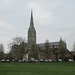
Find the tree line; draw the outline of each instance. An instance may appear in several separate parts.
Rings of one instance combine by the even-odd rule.
[[[12,42],[9,44],[10,50],[10,52],[6,55],[4,52],[4,48],[3,44],[0,44],[0,60],[5,59],[10,59],[12,61],[13,58],[15,61],[22,60],[25,55],[25,54],[29,54],[28,59],[31,60],[29,59],[33,58],[38,60],[42,58],[40,57],[42,56],[38,55],[42,53],[43,58],[46,59],[52,59],[54,56],[56,60],[61,59],[64,61],[68,61],[66,60],[70,58],[69,53],[71,54],[72,52],[72,54],[75,59],[75,42],[73,46],[73,50],[71,53],[67,48],[66,43],[64,40],[63,42],[61,38],[59,42],[59,47],[57,48],[54,47],[54,45],[50,47],[50,45],[49,40],[46,40],[43,47],[39,47],[36,45],[31,45],[30,48],[24,38],[20,37],[14,37],[16,38],[12,38]]]

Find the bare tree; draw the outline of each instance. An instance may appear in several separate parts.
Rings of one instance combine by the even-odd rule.
[[[26,44],[24,39],[21,37],[15,37],[14,39],[13,37],[13,42],[11,43],[10,50],[11,57],[16,60],[22,59],[22,58],[25,53]]]
[[[74,41],[73,48],[74,53],[75,51],[75,43]]]
[[[0,52],[4,52],[4,48],[3,44],[0,44]]]
[[[14,44],[18,45],[24,41],[25,42],[26,42],[24,38],[20,37],[14,37],[16,38],[12,38],[13,42],[13,44]]]

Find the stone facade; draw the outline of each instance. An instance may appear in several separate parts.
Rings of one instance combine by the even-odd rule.
[[[45,55],[44,57],[42,50],[41,52],[41,48],[43,48],[45,43],[42,43],[36,44],[36,31],[34,26],[33,17],[32,10],[31,12],[30,25],[28,31],[28,44],[27,44],[29,48],[30,45],[30,48],[33,44],[34,45],[38,47],[37,52],[39,61],[41,59],[46,59]],[[66,45],[66,41],[65,43],[60,37],[60,41],[56,42],[50,42],[49,45],[52,50],[53,55],[51,55],[53,56],[49,58],[52,59],[54,61],[55,61],[60,57],[60,53],[58,53],[58,48],[59,50],[60,45],[64,45],[62,46],[66,48],[64,49],[67,49],[67,52],[66,57],[70,57],[68,56],[72,54],[69,54],[69,52]],[[28,55],[28,56],[33,53],[31,49],[27,52],[29,52]],[[62,44],[61,42],[62,40]],[[72,57],[72,56],[71,55],[71,57]],[[28,58],[28,57],[27,56],[27,58]],[[35,58],[35,57],[34,56],[34,58]]]
[[[33,15],[31,10],[31,17],[30,22],[30,26],[28,30],[28,43],[29,45],[36,44],[36,31],[34,27],[33,19]]]

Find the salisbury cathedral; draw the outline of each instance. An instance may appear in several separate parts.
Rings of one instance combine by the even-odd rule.
[[[36,39],[36,31],[34,25],[33,14],[31,10],[30,24],[28,31],[28,44],[29,50],[26,52],[28,52],[27,55],[27,59],[30,60],[32,58],[39,60],[42,59],[46,60],[44,59],[49,59],[53,61],[57,61],[59,59],[65,59],[72,58],[72,56],[71,52],[69,52],[68,48],[67,50],[67,45],[65,41],[61,40],[63,39],[61,37],[60,40],[57,42],[49,42],[48,39],[45,43],[41,43],[37,44]]]
[[[34,26],[33,17],[32,10],[31,12],[30,25],[28,31],[28,43],[29,45],[36,44],[37,44],[36,41],[36,31]],[[53,42],[49,43],[51,47],[52,46],[54,45],[56,47],[60,46],[59,45],[59,42]],[[40,47],[44,46],[44,43],[42,43],[37,45]]]

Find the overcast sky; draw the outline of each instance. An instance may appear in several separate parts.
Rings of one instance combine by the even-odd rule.
[[[29,26],[30,22],[30,18],[31,8],[33,11],[34,25],[36,30],[37,38],[37,43],[44,43],[48,38],[49,42],[53,42],[61,40],[60,39],[61,36],[64,41],[65,39],[69,50],[72,50],[73,43],[75,42],[75,0],[0,0],[0,43],[3,43],[5,48],[6,53],[9,49],[8,50],[8,45],[14,37],[19,36],[25,37],[27,40],[27,33]]]

